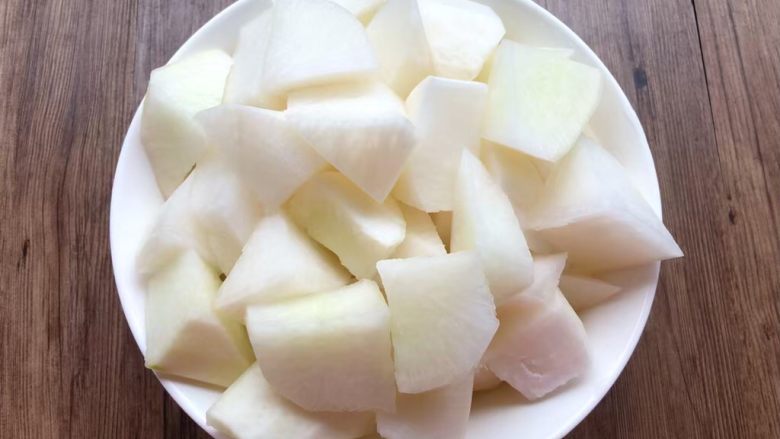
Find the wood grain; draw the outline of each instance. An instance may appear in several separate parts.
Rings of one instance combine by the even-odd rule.
[[[570,436],[578,438],[740,437],[780,438],[780,139],[780,3],[775,0],[545,0],[540,2],[574,29],[601,56],[626,91],[646,129],[656,161],[668,225],[687,254],[686,259],[666,264],[646,333],[621,378],[600,405]],[[113,282],[108,245],[108,208],[112,178],[125,128],[143,94],[150,70],[163,63],[192,32],[230,1],[152,0],[99,2],[83,0],[3,0],[0,7],[0,299],[0,438],[99,437],[206,437],[166,395],[151,373],[147,372],[122,316]]]

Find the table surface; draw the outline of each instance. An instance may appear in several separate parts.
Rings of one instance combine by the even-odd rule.
[[[570,436],[575,438],[780,437],[780,73],[780,2],[776,0],[548,0],[540,2],[582,36],[613,72],[637,110],[647,132],[658,170],[667,223],[687,257],[664,265],[657,296],[644,336],[622,376],[597,408]],[[207,437],[167,396],[144,364],[122,315],[112,276],[108,242],[109,201],[113,174],[124,132],[145,90],[150,69],[162,64],[193,31],[230,2],[226,0],[4,0],[0,1],[0,341],[0,438],[97,437]]]

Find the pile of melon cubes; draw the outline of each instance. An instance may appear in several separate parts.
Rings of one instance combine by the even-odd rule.
[[[464,437],[474,391],[489,389],[505,382],[533,401],[581,376],[589,367],[587,336],[577,312],[612,296],[620,289],[602,280],[604,273],[680,256],[682,252],[655,213],[633,185],[621,163],[584,132],[601,98],[601,71],[573,60],[570,49],[532,47],[507,38],[502,20],[490,7],[466,0],[279,0],[274,5],[258,3],[260,13],[243,27],[232,55],[220,50],[205,50],[153,71],[143,108],[142,141],[165,202],[139,254],[137,267],[146,284],[146,364],[159,373],[226,389],[207,414],[208,423],[227,437],[348,439],[377,434],[389,439],[450,439]]]

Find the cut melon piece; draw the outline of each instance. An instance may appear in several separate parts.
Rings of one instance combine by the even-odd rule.
[[[273,95],[268,92],[267,85],[263,79],[265,64],[265,56],[271,34],[272,16],[272,10],[266,10],[257,18],[244,25],[240,31],[238,43],[234,53],[234,63],[226,82],[223,100],[225,104],[241,104],[277,110],[285,109],[285,100],[284,96]]]
[[[282,95],[293,89],[338,82],[363,80],[373,75],[378,69],[377,61],[361,22],[344,8],[328,0],[286,0],[275,3],[272,15],[272,29],[265,55],[263,77],[264,87],[270,95]]]
[[[570,59],[574,54],[574,49],[551,47],[536,47],[535,45],[534,49],[550,54],[548,55],[558,56],[565,59]],[[495,56],[495,51],[489,58],[488,58],[479,74],[475,80],[488,84],[492,70],[492,66]]]
[[[485,141],[482,145],[482,160],[493,179],[503,190],[511,201],[521,226],[525,226],[528,221],[527,217],[530,213],[544,187],[544,180],[531,157],[511,149]]]
[[[374,15],[384,2],[384,0],[331,0],[335,3],[346,9],[356,17],[364,24],[368,24]]]
[[[412,152],[393,192],[394,196],[401,201],[426,212],[449,211],[453,209],[455,184],[463,150],[479,150],[481,120],[487,95],[487,87],[481,83],[448,79],[436,77],[428,77],[416,87],[407,100],[407,111],[417,130],[418,143]]]
[[[250,339],[265,377],[277,392],[306,410],[323,411],[394,411],[396,392],[393,374],[392,350],[389,326],[390,318],[389,311],[381,292],[373,281],[364,280],[343,288],[270,305],[258,305],[247,308],[246,321]]]
[[[367,33],[377,55],[383,80],[400,96],[405,97],[411,92],[413,88],[427,76],[433,74],[433,66],[429,49],[418,7],[417,0],[389,0],[377,13],[367,28]]]
[[[491,390],[499,386],[502,381],[481,361],[474,373],[473,380],[473,392]]]
[[[568,253],[570,262],[585,272],[614,270],[682,256],[681,250],[654,211],[635,188],[625,170],[612,155],[591,141],[584,139],[557,165],[548,179],[539,203],[535,208],[530,226],[539,231],[542,238],[560,251]]]
[[[495,314],[495,306],[477,254],[472,251],[440,256],[383,260],[376,264],[384,287],[391,313],[391,327],[395,357],[395,374],[399,391],[403,393],[420,393],[450,384],[466,375],[470,375],[479,362],[498,326]]]
[[[391,257],[393,259],[400,259],[421,256],[439,256],[448,254],[429,215],[423,212],[408,206],[400,204],[406,224],[406,232],[404,240],[395,250]]]
[[[265,379],[259,366],[255,364],[245,371],[220,397],[217,401],[206,413],[207,423],[221,433],[236,439],[290,438],[301,439],[356,439],[374,430],[374,417],[372,413],[361,413],[307,412],[276,393]]]
[[[620,291],[620,287],[593,277],[570,274],[565,274],[561,277],[560,284],[560,289],[571,306],[577,311],[581,311],[592,307],[609,299]]]
[[[193,180],[189,203],[192,213],[206,244],[208,251],[216,266],[225,274],[230,272],[260,217],[260,209],[251,193],[243,187],[239,178],[220,157],[210,156],[199,162],[193,173]]]
[[[456,79],[471,80],[477,77],[486,60],[495,49],[505,34],[505,29],[501,20],[491,8],[482,4],[467,0],[420,0],[419,6],[426,34],[432,54],[436,75]]]
[[[534,284],[499,307],[498,316],[501,324],[485,356],[486,365],[502,380],[508,383],[530,400],[538,399],[582,375],[590,365],[586,342],[586,333],[581,321],[558,288],[558,280],[566,262],[566,255],[537,257],[534,264],[535,270]]]
[[[217,273],[210,267],[193,251],[188,251],[173,259],[171,264],[149,278],[145,306],[146,328],[146,346],[145,359],[147,367],[159,372],[224,387],[230,385],[254,360],[242,326],[237,322],[223,317],[213,310],[212,303],[220,283]]]
[[[225,82],[232,63],[231,57],[220,50],[209,50],[191,56],[152,71],[143,107],[141,133],[141,140],[144,146],[159,187],[164,197],[170,196],[179,184],[183,182],[197,161],[205,154],[207,147],[201,128],[192,118],[200,111],[218,105],[222,101]]]
[[[471,408],[472,394],[472,381],[471,374],[450,384],[428,392],[417,394],[399,394],[397,400],[397,409],[395,413],[377,413],[377,428],[382,437],[386,439],[464,439]]]
[[[438,233],[446,249],[449,250],[450,248],[452,224],[452,211],[443,211],[432,213],[430,215],[436,227]]]
[[[223,105],[199,114],[198,119],[204,127],[212,144],[216,146],[253,193],[264,208],[271,210],[277,207],[288,199],[296,189],[312,176],[326,167],[326,163],[290,125],[281,112],[238,105]]]
[[[475,250],[480,258],[492,292],[497,304],[528,286],[533,278],[533,261],[519,223],[508,197],[492,179],[479,160],[469,152],[464,152],[457,181],[452,228],[451,251]]]
[[[283,214],[279,213],[264,217],[257,225],[235,266],[221,287],[215,304],[217,308],[243,321],[246,307],[253,304],[271,303],[309,294],[335,289],[350,282],[351,276],[343,268],[335,257],[307,236]]]
[[[291,199],[287,207],[293,219],[313,238],[335,253],[346,268],[358,278],[372,278],[376,271],[375,265],[377,261],[389,257],[404,240],[406,224],[398,204],[390,197],[383,203],[376,202],[337,172],[329,171],[316,176],[302,187]]]
[[[505,39],[497,49],[489,82],[489,95],[483,135],[487,139],[544,160],[556,162],[567,153],[580,135],[597,107],[601,94],[601,72],[597,69],[565,58],[554,52],[522,45]]]
[[[310,143],[317,152],[348,178],[377,201],[383,201],[395,184],[408,157],[416,143],[414,126],[406,117],[402,102],[388,87],[376,83],[357,86],[336,86],[315,88],[293,93],[289,96],[287,116],[291,122]]]
[[[163,204],[155,221],[146,237],[136,260],[137,272],[146,277],[160,270],[182,253],[191,249],[207,259],[210,255],[207,242],[195,219],[191,203],[191,196],[194,178],[191,174],[173,193]]]

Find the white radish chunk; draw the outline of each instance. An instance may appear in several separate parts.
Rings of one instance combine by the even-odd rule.
[[[565,58],[547,49],[539,49],[504,40],[496,52],[489,82],[489,95],[483,135],[487,139],[544,160],[555,162],[568,152],[582,132],[596,108],[601,96],[601,73],[595,68]]]
[[[594,277],[570,274],[565,274],[561,277],[560,284],[560,289],[571,306],[578,312],[592,307],[609,299],[620,291],[620,287],[601,280]]]
[[[337,172],[326,172],[316,176],[302,187],[291,199],[288,205],[288,210],[292,218],[314,239],[335,253],[346,268],[358,278],[372,278],[376,272],[376,262],[389,257],[404,240],[406,225],[401,211],[397,203],[389,197],[384,203],[376,202]]]
[[[530,400],[541,398],[561,386],[582,375],[590,364],[586,342],[587,335],[580,319],[568,303],[558,288],[558,280],[566,262],[566,255],[540,256],[534,262],[535,272],[533,285],[500,306],[498,312],[500,327],[485,356],[486,365],[502,380],[508,383]]]
[[[248,105],[277,110],[285,109],[285,97],[270,94],[263,77],[265,68],[265,56],[271,35],[272,11],[268,9],[255,19],[246,24],[240,31],[238,43],[233,55],[234,62],[225,86],[223,103]]]
[[[221,157],[208,156],[198,163],[192,175],[192,189],[189,202],[191,211],[215,265],[225,274],[230,272],[260,217],[260,208],[252,195],[241,183],[240,179],[227,165]]]
[[[421,0],[419,5],[424,27],[431,51],[436,75],[455,79],[472,80],[480,73],[486,60],[498,45],[505,33],[505,29],[500,18],[490,7],[468,0]]]
[[[397,400],[397,409],[395,413],[377,413],[377,428],[382,437],[386,439],[465,439],[467,425],[471,409],[472,393],[472,377],[468,375],[449,385],[420,394],[399,394]]]
[[[146,320],[146,344],[145,361],[147,367],[159,372],[224,387],[229,385],[253,362],[253,355],[242,326],[237,322],[220,315],[211,306],[220,283],[217,272],[210,267],[192,250],[175,257],[171,264],[148,279],[145,310]]]
[[[568,253],[569,261],[583,271],[605,271],[641,265],[653,262],[682,256],[681,250],[656,214],[634,186],[625,170],[613,156],[590,140],[582,139],[574,149],[553,169],[533,214],[531,228],[540,232],[541,237],[559,251]]]
[[[143,106],[141,138],[161,192],[165,198],[171,195],[178,185],[182,183],[198,160],[205,154],[207,147],[201,127],[192,119],[199,111],[221,104],[226,79],[232,64],[231,57],[220,50],[209,50],[188,57],[174,63],[156,69],[152,72]]]
[[[451,252],[474,250],[479,256],[492,292],[497,304],[531,284],[533,277],[533,261],[519,223],[508,197],[492,179],[479,160],[469,152],[464,152],[457,181],[452,227]]]
[[[395,250],[389,259],[400,259],[421,256],[439,256],[448,254],[429,215],[424,212],[402,204],[399,204],[406,223],[406,232],[404,240]]]
[[[208,424],[223,434],[238,439],[292,438],[299,439],[355,439],[371,432],[374,428],[374,416],[370,413],[307,412],[276,393],[263,376],[259,366],[255,364],[248,369],[227,389],[207,412],[206,417]]]
[[[265,217],[261,220],[252,234],[234,268],[227,277],[219,291],[215,306],[222,311],[243,321],[246,307],[254,304],[271,303],[310,294],[335,289],[350,282],[351,276],[343,268],[335,257],[306,235],[283,214],[279,213]]]
[[[427,76],[433,74],[433,65],[418,6],[417,0],[389,0],[378,11],[366,29],[370,41],[376,52],[383,80],[401,97],[405,97],[411,92],[413,88]]]
[[[201,113],[197,118],[204,127],[210,142],[218,148],[259,202],[267,210],[272,210],[284,202],[307,180],[316,173],[326,167],[326,163],[292,127],[281,112],[239,105],[223,105]]]
[[[401,101],[391,90],[382,84],[373,83],[356,86],[337,86],[313,88],[289,94],[287,117],[300,133],[321,156],[373,198],[380,202],[385,199],[396,182],[416,142],[414,125],[407,118]]]
[[[393,374],[393,364],[389,325],[390,320],[389,311],[381,292],[373,281],[364,280],[343,288],[270,305],[258,305],[247,308],[246,322],[251,342],[264,376],[277,392],[306,410],[321,411],[395,411],[396,389]]]
[[[344,8],[328,0],[287,0],[276,2],[273,8],[271,34],[265,54],[263,77],[264,86],[270,95],[282,95],[293,89],[339,82],[360,81],[368,78],[377,71],[378,65],[364,28],[360,21]]]
[[[471,373],[479,362],[498,326],[495,314],[495,306],[477,255],[472,252],[461,252],[452,255],[384,260],[376,264],[384,287],[391,313],[391,327],[395,357],[395,375],[399,391],[403,393],[421,393],[447,385]]]
[[[449,211],[453,209],[455,184],[458,174],[462,154],[464,150],[478,150],[482,115],[485,107],[487,88],[484,84],[436,77],[428,77],[413,90],[407,101],[407,111],[417,130],[418,143],[412,152],[393,192],[394,196],[401,201],[426,212]]]

